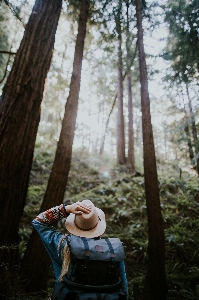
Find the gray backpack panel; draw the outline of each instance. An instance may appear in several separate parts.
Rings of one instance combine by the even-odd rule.
[[[87,244],[88,242],[89,252],[89,260],[97,260],[110,261],[112,258],[109,247],[105,239],[100,239],[86,238]],[[68,241],[70,245],[70,250],[74,256],[78,259],[84,259],[85,257],[85,248],[83,240],[79,237],[74,235],[69,235],[68,237]],[[122,243],[119,238],[111,238],[107,239],[109,240],[114,250],[114,261],[116,262],[120,262],[125,259],[125,255]]]

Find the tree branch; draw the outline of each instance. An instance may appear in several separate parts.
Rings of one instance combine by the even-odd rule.
[[[4,54],[15,55],[16,55],[16,52],[7,51],[1,50],[0,49],[0,53]]]

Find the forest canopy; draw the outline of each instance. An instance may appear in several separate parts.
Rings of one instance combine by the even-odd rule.
[[[187,82],[192,105],[194,111],[197,103],[197,57],[193,57],[191,46],[196,56],[197,40],[197,1],[192,1],[188,6],[185,1],[176,2],[174,6],[169,1],[163,5],[158,5],[150,0],[144,12],[145,48],[148,67],[148,76],[151,106],[152,121],[154,126],[156,148],[156,155],[158,160],[164,157],[164,162],[169,156],[169,161],[173,161],[178,171],[181,167],[185,168],[190,165],[186,134],[184,128],[186,121],[184,114],[184,107],[189,114],[189,102],[186,87]],[[74,143],[74,148],[84,147],[90,151],[100,151],[101,142],[106,126],[106,122],[117,92],[116,52],[117,48],[115,37],[114,21],[111,15],[117,6],[115,0],[106,4],[96,2],[96,7],[92,7],[93,11],[87,32],[82,72],[79,107]],[[40,126],[37,137],[37,142],[56,147],[56,143],[59,135],[65,102],[69,89],[70,77],[74,47],[74,35],[77,29],[77,10],[68,1],[64,2],[57,32],[53,59],[46,83],[42,105]],[[1,8],[3,18],[9,18],[9,23],[2,19],[1,50],[16,52],[23,34],[25,24],[31,11],[33,1],[20,2],[20,1],[11,2],[9,7],[6,2],[2,1]],[[142,155],[142,141],[140,124],[141,114],[139,99],[138,67],[136,53],[136,35],[135,12],[132,7],[130,13],[130,39],[131,44],[130,55],[132,59],[131,68],[133,78],[134,112],[135,151],[139,159]],[[107,128],[104,148],[107,153],[116,152],[115,139],[115,128],[114,109]],[[7,76],[13,60],[13,55],[9,59],[8,54],[1,54],[1,80],[7,68]],[[127,67],[125,44],[126,8],[123,6],[123,62],[125,71]],[[124,113],[127,121],[127,88],[124,81]],[[106,12],[102,15],[101,9],[103,5],[107,5]],[[186,74],[193,77],[182,79]],[[185,55],[185,47],[179,43],[184,43],[187,53]],[[87,105],[88,100],[90,104],[88,110]],[[187,36],[185,41],[183,34]],[[141,159],[138,164],[141,166]],[[196,33],[194,37],[194,27]],[[5,65],[10,60],[8,66]],[[1,85],[2,88],[5,78]]]

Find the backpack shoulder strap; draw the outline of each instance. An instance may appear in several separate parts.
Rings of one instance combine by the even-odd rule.
[[[89,245],[87,239],[85,237],[81,237],[81,239],[83,242],[85,250],[84,257],[84,264],[82,266],[82,272],[83,274],[87,272],[87,268],[89,259],[90,252],[89,254]]]
[[[112,262],[115,261],[115,254],[114,249],[109,239],[107,238],[105,238],[105,240],[108,246],[109,247],[111,260]]]
[[[85,255],[85,259],[89,259],[89,253],[90,255],[89,250],[89,245],[87,239],[85,237],[81,237],[81,239],[83,242],[85,250],[84,257]]]

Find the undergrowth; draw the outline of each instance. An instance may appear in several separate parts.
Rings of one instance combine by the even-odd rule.
[[[146,207],[143,176],[139,173],[135,174],[128,173],[128,170],[124,168],[113,168],[109,166],[107,161],[93,159],[78,153],[74,155],[65,194],[65,198],[73,202],[89,199],[97,206],[101,208],[106,214],[107,225],[106,234],[110,237],[120,237],[124,245],[126,254],[126,268],[129,287],[129,299],[136,300],[141,299],[148,258],[147,253],[148,230],[147,225]],[[166,260],[166,270],[169,290],[168,295],[168,300],[176,300],[181,299],[194,300],[199,299],[199,217],[199,196],[198,179],[184,174],[182,178],[159,176],[159,182],[161,205],[165,230]],[[43,197],[50,172],[53,158],[51,154],[47,153],[38,153],[34,160],[32,168],[29,188],[26,205],[22,219],[19,233],[20,237],[19,251],[22,259],[32,228],[30,224],[32,219],[37,215]],[[12,289],[9,300],[14,299],[39,299],[39,296],[31,295],[23,295],[24,291],[20,287],[25,285],[20,274],[20,268],[14,270],[15,278],[15,284]],[[9,278],[14,274],[8,268],[5,273],[7,277],[4,281],[5,287],[10,288]],[[49,280],[49,291],[51,291],[54,280],[51,273]]]

